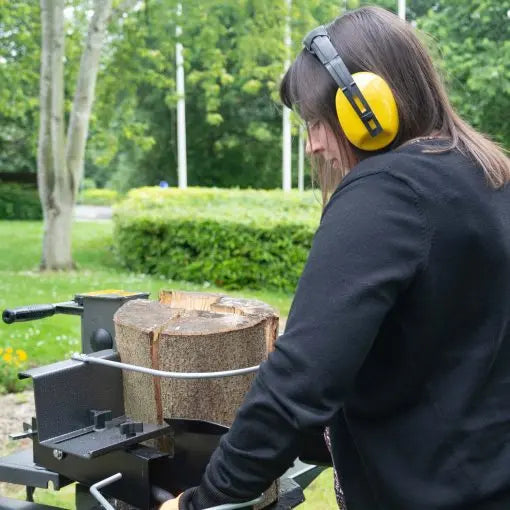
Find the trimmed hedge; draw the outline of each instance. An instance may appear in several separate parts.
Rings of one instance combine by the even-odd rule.
[[[81,204],[94,205],[102,205],[107,206],[112,205],[118,201],[119,197],[119,193],[115,190],[103,188],[91,188],[87,189],[83,189],[80,194],[78,202]]]
[[[31,185],[14,183],[0,182],[0,220],[40,220],[42,217],[42,211],[37,188]]]
[[[114,208],[114,243],[121,263],[132,271],[156,274],[172,279],[199,282],[207,281],[228,289],[249,288],[270,288],[288,291],[294,290],[310,249],[312,238],[318,225],[321,209],[318,198],[311,192],[302,193],[292,192],[202,188],[190,188],[184,191],[173,188],[140,188],[129,193],[127,199]]]

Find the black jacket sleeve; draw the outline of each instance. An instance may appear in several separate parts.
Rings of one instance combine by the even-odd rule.
[[[351,384],[370,350],[381,323],[400,293],[423,267],[427,260],[429,240],[426,219],[417,194],[405,183],[385,171],[350,180],[336,191],[325,210],[292,305],[285,332],[277,341],[275,350],[262,365],[229,433],[225,435],[211,459],[200,486],[186,491],[181,499],[181,509],[197,510],[224,503],[250,500],[261,493],[290,466],[297,455],[299,438],[302,433],[321,429],[328,424],[339,410]]]

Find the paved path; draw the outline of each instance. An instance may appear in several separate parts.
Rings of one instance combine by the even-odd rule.
[[[102,220],[110,220],[112,217],[112,208],[109,206],[78,205],[77,205],[75,207],[75,219],[79,221]]]

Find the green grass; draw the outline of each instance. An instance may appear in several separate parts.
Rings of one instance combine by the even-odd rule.
[[[332,469],[327,469],[321,473],[317,479],[305,490],[305,502],[297,508],[300,510],[338,510],[334,489],[333,474]]]
[[[151,299],[156,299],[160,290],[166,289],[225,292],[213,286],[172,281],[142,274],[134,274],[123,271],[117,267],[111,247],[112,226],[111,222],[75,222],[73,229],[73,255],[79,269],[71,272],[42,273],[38,271],[41,251],[42,227],[41,222],[0,221],[0,238],[4,241],[0,245],[0,310],[29,304],[52,303],[70,300],[74,294],[104,289],[119,289],[151,292]],[[10,325],[0,324],[0,348],[23,349],[28,354],[27,366],[38,366],[64,359],[80,349],[80,322],[78,317],[60,315],[41,320]],[[308,510],[316,509],[327,510],[337,508],[334,497],[331,472],[327,470],[306,492],[307,502],[299,509]],[[284,293],[244,290],[228,293],[232,295],[256,298],[268,303],[278,309],[283,319],[287,316],[292,296]],[[59,492],[36,490],[36,501],[74,510],[72,487]],[[23,490],[8,490],[9,494],[19,498],[23,497]]]
[[[52,303],[70,300],[75,294],[105,289],[119,289],[150,292],[152,299],[156,299],[161,289],[172,289],[219,292],[225,292],[215,286],[178,282],[142,274],[133,274],[120,270],[116,267],[111,245],[112,226],[110,222],[76,222],[73,231],[73,254],[79,270],[68,272],[38,272],[40,256],[42,230],[40,222],[0,222],[0,238],[6,240],[0,247],[0,310],[29,304]],[[46,364],[61,359],[80,349],[80,319],[73,316],[57,315],[43,320],[7,325],[0,323],[0,347],[11,347],[25,350],[32,365]],[[291,298],[290,294],[270,292],[245,290],[228,293],[233,295],[257,298],[270,304],[279,310],[283,318],[288,314]]]
[[[54,491],[50,489],[36,489],[34,496],[34,502],[46,505],[50,505],[69,510],[75,510],[75,503],[74,501],[75,497],[74,484],[68,485],[70,486],[65,487],[59,491]],[[25,491],[24,487],[19,489],[13,489],[7,490],[5,496],[16,499],[25,500]]]

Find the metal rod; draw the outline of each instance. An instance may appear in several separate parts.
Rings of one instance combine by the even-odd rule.
[[[100,494],[99,489],[100,489],[117,481],[122,478],[122,473],[118,473],[94,484],[90,488],[90,492],[95,499],[107,510],[115,510],[115,508]]]
[[[117,473],[92,485],[90,488],[90,492],[95,499],[102,505],[105,510],[116,510],[100,493],[99,490],[121,479],[123,474]],[[257,498],[243,503],[224,504],[206,509],[207,510],[234,510],[255,505],[262,501],[264,495],[262,495]],[[171,496],[171,494],[159,488],[156,489]]]
[[[255,505],[261,502],[263,498],[263,494],[257,498],[247,502],[242,503],[224,504],[217,506],[211,507],[205,510],[234,510],[251,506]]]
[[[204,379],[228,377],[242,375],[258,371],[259,365],[237,369],[224,371],[208,372],[174,372],[164,371],[118,362],[76,353],[72,355],[71,359],[88,363],[98,364],[115,368],[139,372],[159,377],[181,379]]]
[[[245,502],[241,503],[234,503],[224,504],[217,506],[207,508],[204,510],[234,510],[243,508],[250,507],[259,503],[263,500],[263,494],[257,498],[250,501]]]

